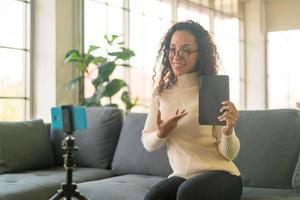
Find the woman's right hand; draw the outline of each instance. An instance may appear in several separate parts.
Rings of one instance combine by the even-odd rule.
[[[188,114],[185,109],[181,111],[180,112],[177,108],[175,115],[171,118],[165,121],[162,121],[161,117],[161,113],[159,109],[157,112],[157,122],[158,132],[157,136],[161,138],[164,138],[168,136],[176,126],[179,120],[183,118],[184,116]]]

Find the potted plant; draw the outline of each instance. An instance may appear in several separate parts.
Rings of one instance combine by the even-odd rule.
[[[108,36],[106,34],[104,37],[106,41],[107,47],[105,50],[105,55],[97,56],[93,55],[94,51],[101,48],[100,47],[91,45],[87,51],[87,52],[80,53],[78,50],[71,50],[66,54],[65,59],[65,63],[73,63],[75,68],[79,71],[79,76],[68,82],[67,89],[72,91],[78,83],[79,85],[79,104],[83,106],[105,106],[118,107],[120,106],[112,101],[112,97],[118,93],[118,92],[122,91],[121,100],[125,105],[125,113],[127,114],[137,103],[137,97],[135,100],[131,100],[129,88],[127,84],[124,80],[120,79],[111,79],[111,75],[117,67],[132,67],[126,63],[131,57],[135,55],[133,51],[123,46],[125,44],[122,42],[118,42],[119,37],[121,36],[115,35]],[[90,78],[92,84],[95,89],[94,93],[91,97],[87,98],[84,97],[84,87],[83,83],[85,78]],[[94,78],[92,78],[91,74],[96,72],[97,70],[97,76]],[[93,70],[89,70],[90,64],[95,66]],[[103,101],[106,97],[109,103],[104,104]]]

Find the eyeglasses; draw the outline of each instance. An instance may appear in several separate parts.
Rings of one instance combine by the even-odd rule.
[[[166,50],[166,54],[167,54],[169,58],[173,58],[176,54],[182,59],[185,60],[189,58],[187,57],[191,56],[189,55],[194,53],[199,51],[197,50],[199,49],[192,51],[186,49],[182,49],[176,50],[176,48],[169,48],[167,49]]]

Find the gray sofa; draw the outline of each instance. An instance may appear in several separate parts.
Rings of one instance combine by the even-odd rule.
[[[143,147],[140,140],[141,133],[147,114],[137,113],[131,113],[123,121],[123,115],[119,110],[107,108],[87,108],[88,130],[75,132],[76,142],[80,148],[76,155],[77,166],[74,172],[74,180],[78,185],[81,192],[91,200],[142,200],[145,194],[154,185],[168,176],[171,172],[166,153],[166,146],[155,152],[147,152]],[[236,127],[236,132],[240,139],[241,145],[240,153],[234,161],[241,171],[244,185],[242,200],[300,200],[300,111],[285,109],[283,110],[251,111],[240,111],[240,118]],[[62,156],[60,145],[64,137],[62,132],[52,130],[40,120],[15,123],[0,123],[0,200],[45,200],[50,198],[57,190],[65,179]]]

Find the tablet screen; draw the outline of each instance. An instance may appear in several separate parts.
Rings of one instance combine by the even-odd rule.
[[[218,117],[222,114],[219,110],[221,109],[222,105],[221,103],[226,100],[229,100],[229,77],[225,75],[212,75],[208,76],[201,76],[199,79],[199,124],[204,125],[225,125],[226,122],[219,122]]]

